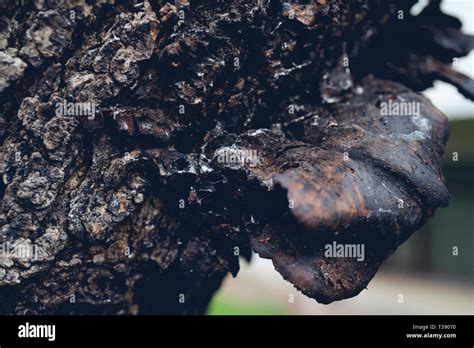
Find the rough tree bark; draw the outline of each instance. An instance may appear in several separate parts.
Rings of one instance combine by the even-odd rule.
[[[240,255],[249,258],[252,249],[264,257],[272,259],[278,271],[304,293],[324,304],[356,295],[365,288],[384,259],[429,218],[437,207],[449,204],[440,167],[449,126],[445,116],[417,92],[431,85],[435,79],[449,81],[470,99],[474,94],[473,81],[450,68],[453,58],[464,56],[473,48],[473,38],[461,33],[459,20],[441,13],[438,1],[431,1],[419,16],[409,15],[414,1],[395,0],[225,1],[38,0],[34,1],[0,1],[0,225],[3,250],[0,265],[0,312],[24,314],[65,313],[135,314],[140,313],[202,313],[227,272],[237,275]],[[366,257],[362,263],[352,258],[326,258],[323,245],[333,243],[365,243]],[[407,115],[386,115],[381,111],[383,103],[418,105],[420,112]],[[68,103],[96,106],[94,117],[57,112],[59,107]],[[242,155],[255,154],[249,163]],[[20,250],[30,250],[28,258]]]

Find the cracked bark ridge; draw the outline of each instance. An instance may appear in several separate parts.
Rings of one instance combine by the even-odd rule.
[[[436,207],[447,205],[449,197],[439,167],[449,128],[446,118],[418,93],[439,78],[455,85],[466,97],[473,98],[472,80],[449,67],[453,59],[468,54],[473,46],[473,37],[461,33],[459,20],[441,13],[438,1],[432,1],[418,17],[408,13],[414,1],[247,1],[86,1],[0,1],[0,196],[0,242],[4,249],[0,263],[0,299],[0,312],[21,314],[68,313],[136,314],[159,313],[202,313],[227,272],[237,275],[240,255],[249,258],[251,249],[272,260],[278,271],[304,293],[324,303],[354,296],[364,289],[386,257],[433,214]],[[348,258],[329,258],[324,255],[325,243],[363,243],[367,251],[363,262]],[[421,108],[418,114],[384,116],[381,111],[386,103],[413,103]],[[97,113],[88,116],[58,112],[58,105],[94,104]],[[251,163],[220,159],[228,153],[257,155]],[[22,250],[32,251],[35,255],[20,254]],[[396,18],[401,9],[405,20]]]

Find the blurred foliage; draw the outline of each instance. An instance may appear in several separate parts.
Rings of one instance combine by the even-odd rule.
[[[209,305],[207,313],[209,315],[280,315],[291,314],[286,308],[271,301],[260,301],[256,298],[244,302],[240,301],[238,302],[233,300],[227,296],[223,295],[222,292],[217,292]]]
[[[451,121],[451,129],[449,138],[445,152],[444,161],[444,165],[446,169],[451,169],[451,167],[470,168],[474,168],[474,119],[460,119]],[[458,152],[458,162],[453,161],[453,152]],[[473,114],[474,116],[474,109]]]

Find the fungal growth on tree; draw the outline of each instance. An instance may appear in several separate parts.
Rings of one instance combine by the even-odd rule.
[[[448,205],[449,197],[440,167],[450,127],[445,116],[418,92],[441,80],[454,84],[465,97],[474,98],[474,81],[452,69],[453,60],[468,54],[474,46],[474,37],[461,33],[459,20],[441,12],[440,1],[432,0],[419,15],[409,14],[415,0],[269,0],[189,1],[77,0],[0,0],[0,249],[0,314],[119,314],[202,313],[227,273],[238,274],[240,257],[250,258],[252,251],[271,260],[282,276],[305,294],[324,304],[354,296],[365,289],[383,261],[440,207]],[[347,257],[326,257],[325,244],[361,243],[365,248],[364,260]]]

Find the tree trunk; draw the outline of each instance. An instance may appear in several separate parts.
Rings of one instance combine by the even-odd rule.
[[[443,182],[440,166],[449,126],[447,120],[429,101],[414,92],[429,87],[436,78],[451,82],[468,98],[474,95],[473,81],[449,68],[452,58],[466,55],[473,47],[473,38],[461,33],[459,20],[441,13],[438,1],[432,1],[418,17],[408,13],[413,1],[380,0],[368,1],[324,0],[300,1],[266,0],[202,1],[128,1],[100,0],[14,1],[0,0],[0,193],[2,199],[0,207],[0,313],[35,314],[119,314],[202,313],[227,272],[237,275],[240,256],[250,259],[251,249],[272,260],[278,271],[304,293],[323,303],[354,296],[365,288],[383,260],[432,215],[436,207],[448,205],[449,195]],[[363,261],[347,255],[327,255],[327,245],[364,245]]]

